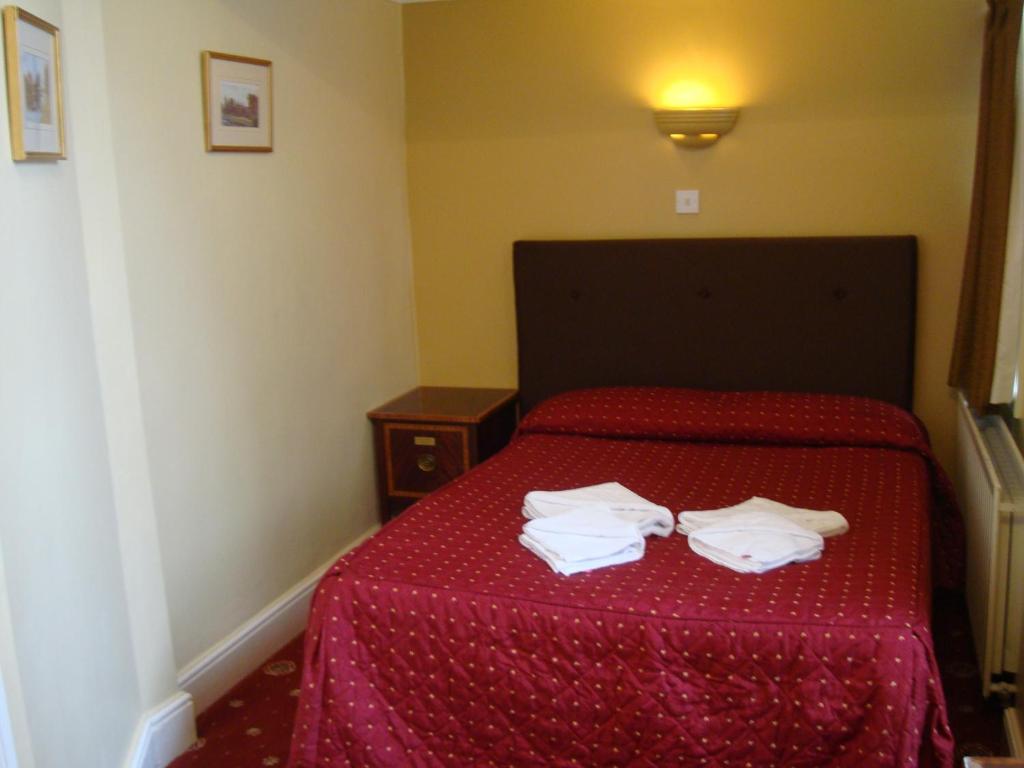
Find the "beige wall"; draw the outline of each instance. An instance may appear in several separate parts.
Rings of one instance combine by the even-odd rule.
[[[121,764],[141,709],[122,563],[91,317],[78,182],[81,171],[74,156],[60,163],[13,164],[9,156],[7,98],[0,98],[0,273],[0,415],[0,538],[4,611],[0,611],[0,662],[13,718],[20,766],[104,768]],[[62,4],[52,0],[25,0],[24,8],[60,25]],[[74,93],[73,76],[69,72],[68,93]]]
[[[176,690],[176,675],[161,558],[143,426],[131,314],[120,225],[120,199],[116,180],[101,0],[62,0],[65,80],[69,110],[69,153],[76,160],[79,206],[95,348],[115,508],[117,512],[118,539],[141,708],[147,710],[160,704]],[[178,733],[179,740],[189,738],[189,733]]]
[[[984,4],[981,0],[771,0],[629,0],[452,0],[404,7],[409,179],[421,380],[424,384],[513,385],[516,379],[511,243],[520,238],[873,234],[916,234],[921,245],[916,407],[931,429],[941,458],[952,456],[952,404],[944,383],[950,350],[970,193]],[[681,151],[655,131],[651,113],[668,87],[679,80],[697,80],[711,87],[721,103],[743,107],[736,130],[707,151]],[[675,215],[673,191],[682,188],[700,189],[702,212],[696,216]]]
[[[104,11],[117,172],[145,424],[175,654],[179,668],[226,635],[376,521],[368,409],[417,382],[406,203],[400,6],[381,0],[278,2],[274,0],[197,0],[169,3],[105,0]],[[267,154],[206,153],[203,148],[199,56],[204,48],[270,59],[274,66],[274,153]]]

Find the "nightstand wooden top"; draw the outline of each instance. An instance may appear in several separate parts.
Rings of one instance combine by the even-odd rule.
[[[391,420],[478,423],[499,408],[506,405],[517,396],[518,391],[514,389],[501,389],[458,387],[418,387],[367,413],[371,420]]]

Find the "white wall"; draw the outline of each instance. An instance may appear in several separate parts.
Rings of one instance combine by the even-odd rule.
[[[5,683],[16,677],[15,723],[22,766],[36,766],[108,768],[120,764],[140,709],[118,539],[118,525],[113,495],[90,314],[75,161],[15,165],[10,161],[6,98],[0,101],[0,261],[0,400],[0,540],[10,623],[3,631],[13,639],[13,657],[3,657]],[[57,0],[22,0],[26,9],[60,25],[62,20]]]
[[[406,204],[400,7],[383,0],[311,0],[283,4],[275,0],[192,0],[169,3],[103,0],[108,74],[125,247],[146,434],[176,661],[182,667],[296,582],[376,520],[368,409],[417,383]],[[272,59],[274,66],[274,152],[268,155],[204,152],[199,60],[204,49]]]

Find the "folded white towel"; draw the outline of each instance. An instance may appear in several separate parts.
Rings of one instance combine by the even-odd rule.
[[[685,511],[679,513],[676,530],[685,535],[720,521],[731,515],[744,512],[770,512],[791,521],[804,528],[818,533],[825,537],[829,537],[844,534],[849,530],[849,524],[843,515],[835,511],[827,510],[815,510],[792,507],[770,499],[755,496],[735,506],[713,510]]]
[[[692,532],[687,539],[693,551],[717,563],[742,573],[763,573],[791,562],[803,562],[817,559],[825,546],[821,534],[806,529],[772,512],[739,512],[723,517],[720,521]]]
[[[524,497],[523,514],[531,520],[559,515],[579,507],[599,505],[611,511],[622,520],[636,524],[642,535],[656,534],[663,537],[672,534],[674,520],[671,512],[666,507],[654,504],[617,482],[609,482],[596,485],[560,491],[531,491]]]
[[[541,558],[556,572],[568,575],[607,566],[635,561],[643,557],[645,542],[636,525],[625,521],[601,507],[581,507],[552,517],[535,519],[525,523],[518,541]]]

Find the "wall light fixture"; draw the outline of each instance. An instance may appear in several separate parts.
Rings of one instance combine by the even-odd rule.
[[[658,109],[653,112],[657,128],[681,146],[696,148],[709,146],[733,128],[739,113],[738,108],[687,108],[683,109]]]

